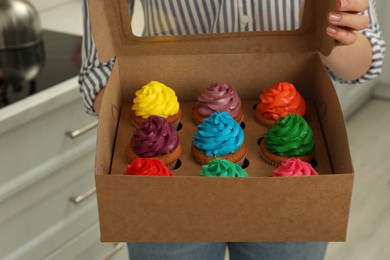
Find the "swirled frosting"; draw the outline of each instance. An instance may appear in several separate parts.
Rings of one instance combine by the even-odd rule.
[[[276,121],[280,120],[281,117],[285,117],[289,114],[298,114],[304,116],[306,112],[306,104],[304,100],[291,83],[285,82],[279,82],[270,88],[266,89],[263,93],[259,95],[260,101],[257,107],[258,112],[259,112],[265,117]]]
[[[155,157],[164,155],[169,153],[174,150],[178,146],[179,142],[179,137],[177,132],[173,124],[169,123],[165,118],[158,116],[150,116],[138,126],[133,135],[131,139],[131,144],[134,150],[139,156],[144,157]]]
[[[165,164],[158,160],[153,158],[137,158],[132,161],[132,163],[127,165],[126,171],[125,175],[132,175],[153,176],[173,176],[173,175],[171,171]]]
[[[288,116],[275,123],[275,125],[268,130],[265,136],[266,144],[267,149],[272,152],[279,155],[291,157],[295,156],[299,156],[308,154],[313,151],[315,145],[314,144],[312,129],[303,117],[295,114],[289,114]]]
[[[217,158],[213,160],[208,164],[203,165],[199,176],[216,177],[248,177],[248,175],[238,164],[231,162],[227,160],[222,160],[218,158]]]
[[[305,176],[318,175],[318,174],[313,168],[310,163],[306,162],[303,161],[298,158],[291,158],[286,160],[280,165],[280,166],[273,170],[273,176]]]
[[[199,114],[205,117],[209,117],[213,113],[217,111],[222,112],[228,112],[232,117],[236,117],[239,113],[241,108],[241,101],[236,91],[229,85],[225,83],[219,83],[217,82],[212,85],[200,93],[197,104],[197,110]]]
[[[174,90],[163,84],[157,81],[151,81],[140,89],[136,91],[135,96],[136,96],[133,100],[132,110],[134,110],[136,116],[140,116],[145,119],[152,115],[158,115],[165,118],[177,114],[180,108],[178,100]]]
[[[194,136],[193,143],[195,147],[204,152],[206,156],[223,156],[236,151],[242,146],[244,139],[244,134],[242,129],[238,123],[226,112],[214,112],[209,118],[205,118],[202,124],[197,125],[197,132]]]

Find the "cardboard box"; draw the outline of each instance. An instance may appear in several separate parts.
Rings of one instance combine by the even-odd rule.
[[[153,37],[139,38],[131,35],[130,20],[123,0],[92,0],[89,2],[94,36],[100,59],[104,61],[114,56],[118,57],[104,95],[98,129],[95,176],[97,192],[101,238],[102,242],[117,241],[345,241],[347,229],[351,196],[354,177],[343,116],[334,87],[317,53],[329,54],[333,43],[325,34],[327,13],[334,8],[335,0],[306,0],[302,26],[298,31],[241,33],[210,35]],[[124,176],[126,164],[124,148],[132,134],[133,128],[129,121],[130,106],[135,91],[151,80],[158,80],[173,88],[177,93],[183,112],[182,122],[183,126],[179,133],[183,148],[180,168],[174,171],[175,177],[154,177]],[[318,176],[277,178],[271,177],[273,167],[264,162],[259,156],[257,140],[266,130],[255,122],[253,106],[262,90],[279,81],[291,81],[308,102],[307,120],[314,130]],[[201,166],[194,161],[190,152],[191,141],[196,128],[191,119],[191,109],[200,91],[216,81],[228,82],[235,87],[243,101],[245,116],[245,141],[248,147],[249,166],[245,169],[251,178],[208,178],[199,176]]]

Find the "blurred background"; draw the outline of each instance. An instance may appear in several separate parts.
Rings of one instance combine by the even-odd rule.
[[[16,85],[10,84],[6,89],[1,81],[0,127],[0,259],[127,259],[127,249],[123,243],[100,243],[93,172],[96,132],[96,119],[83,113],[81,97],[78,89],[77,76],[80,65],[80,49],[82,30],[81,0],[30,0],[38,12],[44,34],[44,51],[40,47],[35,50],[36,58],[29,67],[22,67],[38,76]],[[390,141],[390,55],[387,55],[381,77],[360,86],[336,85],[346,122],[352,157],[356,173],[347,242],[329,244],[326,260],[388,260],[390,255],[390,165],[388,158]],[[377,0],[377,12],[386,40],[390,46],[390,2],[385,0]],[[135,8],[135,16],[142,17],[142,9],[137,1]],[[142,32],[142,19],[135,23],[135,31]]]

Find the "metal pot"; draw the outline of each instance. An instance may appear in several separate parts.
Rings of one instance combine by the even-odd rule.
[[[17,85],[33,79],[39,72],[44,59],[43,46],[43,36],[39,16],[36,10],[30,2],[25,0],[0,0],[0,67],[5,81]]]
[[[37,44],[42,41],[42,31],[39,16],[36,10],[31,3],[25,0],[0,0],[0,50],[5,50],[29,47]]]

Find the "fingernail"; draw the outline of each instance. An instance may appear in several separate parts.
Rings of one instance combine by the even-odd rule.
[[[340,4],[339,10],[340,8],[340,10],[344,10],[348,5],[348,0],[340,0],[339,2]]]
[[[341,15],[338,13],[331,12],[329,15],[329,20],[332,21],[340,21],[341,19]]]
[[[332,34],[336,34],[337,33],[337,29],[335,27],[329,26],[327,28],[327,33]]]

